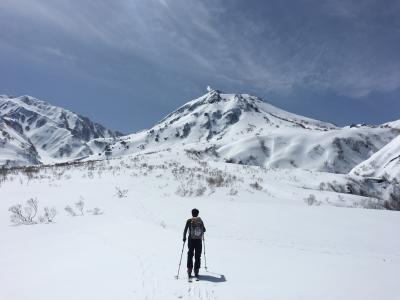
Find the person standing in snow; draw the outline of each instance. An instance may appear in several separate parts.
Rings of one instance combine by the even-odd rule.
[[[204,232],[206,231],[204,224],[200,217],[198,217],[199,213],[198,209],[194,208],[192,211],[192,218],[188,219],[185,226],[183,234],[183,240],[185,243],[188,230],[189,230],[188,241],[187,271],[189,278],[192,276],[193,264],[193,256],[195,257],[194,272],[195,276],[198,277],[198,275],[201,263],[202,241]]]

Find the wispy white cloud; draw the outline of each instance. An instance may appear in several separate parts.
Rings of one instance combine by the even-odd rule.
[[[63,51],[57,48],[49,47],[41,47],[41,48],[37,50],[42,51],[49,54],[50,55],[60,59],[71,61],[77,60],[75,59],[77,58],[73,56],[63,52]]]
[[[378,1],[370,0],[359,2],[335,0],[329,1],[301,1],[304,8],[299,11],[293,10],[289,16],[287,11],[265,3],[265,13],[241,11],[242,6],[235,1],[165,0],[118,0],[110,2],[53,0],[49,1],[27,0],[2,0],[0,4],[0,17],[14,21],[11,25],[12,34],[0,32],[7,42],[26,47],[27,51],[32,47],[41,48],[44,55],[58,55],[79,65],[80,61],[86,67],[88,60],[99,61],[105,64],[113,64],[118,56],[123,58],[125,65],[134,64],[141,59],[164,68],[190,76],[202,76],[228,82],[254,86],[270,91],[285,93],[295,91],[298,87],[319,90],[327,90],[353,97],[363,97],[375,91],[392,91],[400,88],[400,60],[396,50],[400,50],[398,32],[390,23],[386,26],[379,22],[379,27],[372,26],[377,22],[373,18],[378,12],[374,11]],[[40,38],[34,37],[35,30],[41,30]],[[33,34],[27,37],[26,32]]]

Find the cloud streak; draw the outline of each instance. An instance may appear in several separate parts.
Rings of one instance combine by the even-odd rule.
[[[3,0],[0,4],[1,29],[0,34],[2,41],[12,47],[25,49],[27,53],[34,49],[38,56],[56,56],[68,60],[86,72],[98,74],[98,67],[135,69],[138,61],[145,61],[160,68],[191,77],[200,76],[242,86],[254,86],[262,90],[280,93],[293,93],[299,88],[320,91],[328,90],[340,94],[360,99],[374,92],[390,92],[400,88],[400,26],[397,20],[400,10],[396,2],[366,1],[317,1],[305,0],[292,2],[289,8],[280,1],[261,1],[255,7],[241,1],[179,0],[119,0],[107,2],[54,0],[50,1],[26,0]]]

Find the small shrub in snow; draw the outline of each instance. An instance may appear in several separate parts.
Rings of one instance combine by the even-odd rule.
[[[238,190],[234,188],[231,188],[229,192],[230,197],[231,196],[234,196],[238,194]]]
[[[87,210],[87,212],[92,214],[93,215],[97,215],[95,216],[100,215],[104,214],[103,213],[103,211],[101,211],[101,209],[97,207],[96,207],[91,210]]]
[[[392,192],[390,195],[390,200],[386,200],[384,203],[384,208],[388,209],[389,210],[395,210],[400,211],[400,194],[399,194]]]
[[[75,205],[76,209],[77,209],[83,217],[84,214],[84,208],[85,204],[83,200],[82,199],[84,198],[81,198],[80,201],[76,202]]]
[[[27,177],[30,180],[34,179],[36,176],[40,171],[40,167],[36,166],[29,166],[22,169],[22,173],[24,173]]]
[[[92,210],[92,214],[95,215],[102,215],[103,213],[100,208],[96,207]]]
[[[320,205],[321,203],[321,202],[317,200],[315,195],[313,194],[311,194],[306,198],[304,200],[307,204],[311,206],[314,205]]]
[[[341,195],[338,195],[338,200],[342,202],[345,202],[345,198]]]
[[[219,187],[223,186],[224,182],[224,179],[221,174],[216,174],[218,175],[208,177],[206,178],[206,182],[212,187]]]
[[[38,200],[32,198],[27,201],[27,206],[23,207],[19,204],[11,206],[9,210],[11,213],[11,222],[17,225],[28,225],[37,224],[37,223],[34,219],[37,213],[38,209]]]
[[[206,187],[201,184],[199,184],[196,186],[193,180],[189,180],[185,182],[181,182],[176,191],[176,194],[182,197],[194,196],[198,197],[203,196],[207,189]]]
[[[236,163],[236,160],[233,158],[228,158],[224,160],[226,161],[224,162],[229,163]]]
[[[93,179],[94,178],[94,174],[93,171],[89,170],[87,176],[89,179]]]
[[[335,180],[334,180],[331,182],[327,183],[328,189],[329,190],[333,191],[337,193],[346,193],[347,191],[347,187],[339,183]]]
[[[265,140],[260,139],[260,141],[259,139],[261,149],[263,152],[265,156],[269,157],[270,155],[270,150],[266,145],[266,144]]]
[[[195,195],[199,197],[200,196],[204,195],[204,194],[206,191],[207,190],[205,186],[200,185],[200,186],[197,187],[195,191]]]
[[[8,175],[8,170],[4,165],[0,167],[0,186],[1,184],[1,183],[7,181]]]
[[[117,186],[116,188],[115,186],[116,192],[115,196],[116,195],[119,198],[126,198],[128,193],[128,189],[122,189]]]
[[[187,184],[181,183],[178,187],[176,191],[176,194],[182,197],[190,196],[193,195],[194,192],[193,187],[192,187]]]
[[[65,208],[65,210],[69,215],[74,217],[77,216],[77,215],[71,206],[67,205]]]
[[[39,222],[41,223],[45,223],[47,224],[52,223],[57,213],[55,207],[49,208],[50,207],[45,207],[44,210],[44,215],[39,217]]]
[[[353,203],[353,207],[359,207],[369,209],[381,209],[385,208],[384,205],[385,204],[380,203],[377,199],[371,198],[367,198],[369,199],[365,199],[365,200],[358,203]]]
[[[251,187],[254,189],[258,190],[262,190],[264,188],[257,182],[253,183],[251,183],[250,186]]]

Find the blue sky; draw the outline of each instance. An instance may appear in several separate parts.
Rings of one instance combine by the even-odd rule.
[[[353,123],[382,123],[400,118],[400,1],[384,0],[343,1],[305,0],[287,1],[229,0],[115,0],[111,1],[65,0],[1,0],[0,8],[0,94],[20,95],[28,94],[75,111],[107,126],[127,133],[149,127],[178,106],[205,93],[207,85],[227,92],[255,94],[277,106],[292,112],[341,125]]]

